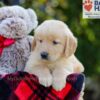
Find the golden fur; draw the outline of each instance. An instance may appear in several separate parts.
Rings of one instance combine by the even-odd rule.
[[[74,54],[76,50],[77,46],[77,39],[75,38],[70,30],[65,23],[62,22],[57,20],[46,20],[48,21],[44,21],[41,25],[39,25],[35,31],[35,34],[34,39],[32,45],[33,48],[30,56],[26,66],[25,71],[30,72],[28,73],[36,74],[34,75],[38,76],[39,80],[40,83],[45,86],[49,86],[52,85],[56,90],[60,90],[65,87],[66,82],[66,78],[69,74],[76,73],[74,72],[80,73],[84,71],[84,67],[83,66],[75,56]],[[42,59],[40,55],[43,51],[47,52],[49,55],[47,60]]]

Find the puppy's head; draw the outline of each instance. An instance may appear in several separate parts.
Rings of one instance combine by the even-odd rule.
[[[41,60],[52,62],[57,60],[64,56],[64,57],[68,57],[72,55],[75,51],[77,46],[77,41],[75,37],[74,37],[72,33],[69,29],[63,22],[56,20],[49,20],[44,22],[35,30],[35,34],[32,46],[33,46],[33,50],[35,53],[37,58]]]

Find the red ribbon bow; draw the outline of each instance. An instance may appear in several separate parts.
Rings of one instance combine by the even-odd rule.
[[[9,39],[2,36],[0,36],[0,57],[2,53],[4,48],[5,48],[15,43],[15,40],[13,39]]]

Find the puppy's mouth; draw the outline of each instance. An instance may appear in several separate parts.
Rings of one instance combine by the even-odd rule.
[[[48,63],[46,64],[51,63],[50,59],[48,57],[47,59],[41,58],[40,62],[41,61],[44,63]]]
[[[50,62],[50,58],[49,57],[45,58],[46,57],[42,58],[41,56],[41,60],[44,62]]]

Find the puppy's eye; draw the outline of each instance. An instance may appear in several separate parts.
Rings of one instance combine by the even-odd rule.
[[[54,46],[55,45],[59,44],[59,42],[55,41],[53,41]]]

